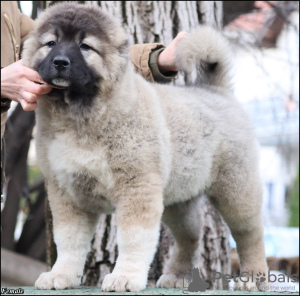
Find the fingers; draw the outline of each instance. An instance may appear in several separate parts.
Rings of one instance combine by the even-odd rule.
[[[42,95],[47,93],[51,91],[52,87],[47,84],[40,85],[28,80],[25,85],[25,89],[27,89],[22,92],[22,97],[19,101],[21,104],[24,111],[31,111],[35,110],[38,106],[36,102],[40,99]]]
[[[45,83],[44,84],[39,86],[41,87],[37,90],[39,90],[39,94],[45,94],[49,93],[52,89],[52,86],[49,85]]]
[[[180,31],[182,32],[179,32],[172,42],[176,48],[178,42],[182,39],[186,37],[188,34],[188,33],[184,31]]]
[[[32,111],[36,109],[38,105],[37,104],[36,102],[32,103],[30,103],[23,99],[21,99],[20,102],[24,111]]]
[[[9,98],[20,103],[25,111],[35,110],[37,107],[37,100],[39,100],[41,95],[49,93],[53,88],[41,79],[39,73],[29,68],[24,65],[22,60],[20,60],[8,66],[1,69],[1,97]]]
[[[42,97],[37,95],[36,95],[26,91],[24,91],[21,99],[19,99],[20,104],[21,104],[24,111],[31,111],[35,110],[38,106],[37,101]]]
[[[44,82],[38,73],[38,72],[35,71],[29,68],[25,68],[23,75],[29,80],[34,82],[43,83],[44,83]]]
[[[20,102],[24,111],[31,111],[35,110],[38,106],[37,102],[41,97],[44,93],[45,94],[49,93],[52,89],[52,87],[44,82],[43,82],[38,73],[30,69],[27,69],[31,71],[27,71],[26,69],[26,73],[24,77],[28,80],[25,83],[25,89],[22,93],[22,98]],[[38,84],[33,81],[36,81],[44,84]]]
[[[49,85],[45,83],[43,84],[38,84],[31,81],[27,81],[26,85],[25,90],[33,94],[37,95],[41,95],[49,93],[52,89],[53,88]]]
[[[179,32],[175,38],[176,39],[181,39],[187,36],[188,34],[188,33],[184,31],[180,31],[182,32]]]
[[[43,81],[38,72],[35,71],[27,67],[22,64],[22,60],[18,61],[22,66],[18,68],[21,76],[25,78],[28,82],[26,85],[26,91],[28,91],[36,95],[45,94],[51,91],[52,87],[45,82]]]
[[[31,103],[33,103],[37,101],[42,97],[38,95],[36,95],[30,92],[24,91],[23,93],[22,100],[23,98],[26,102]]]
[[[39,73],[23,65],[22,60],[21,60],[17,63],[20,63],[22,65],[19,69],[21,75],[31,81],[41,83],[43,84],[44,82],[40,76]]]
[[[163,73],[171,71],[173,72],[177,72],[178,70],[175,64],[176,49],[179,41],[184,38],[188,35],[188,33],[184,31],[180,31],[171,43],[166,47],[164,51],[162,51],[158,57],[158,59],[157,63],[160,71]]]

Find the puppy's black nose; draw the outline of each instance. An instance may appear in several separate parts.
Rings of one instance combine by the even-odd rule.
[[[53,59],[53,63],[56,68],[62,70],[70,66],[70,61],[67,57],[63,56],[58,56]]]

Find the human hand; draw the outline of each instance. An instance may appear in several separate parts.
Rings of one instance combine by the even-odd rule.
[[[178,33],[178,34],[172,42],[159,54],[157,63],[158,63],[159,70],[163,73],[171,71],[175,71],[174,72],[178,71],[175,64],[175,60],[176,48],[179,40],[186,37],[188,33],[184,31],[182,31]]]
[[[37,102],[43,94],[49,93],[52,89],[52,87],[43,81],[39,74],[35,71],[23,65],[22,60],[20,60],[8,66],[1,69],[1,98],[8,98],[15,101],[20,103],[25,111],[29,111],[37,109]]]

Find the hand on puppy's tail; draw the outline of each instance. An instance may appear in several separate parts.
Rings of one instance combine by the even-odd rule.
[[[200,71],[201,75],[197,80],[197,84],[204,84],[229,89],[231,88],[231,78],[230,74],[231,64],[231,49],[228,42],[216,29],[205,26],[201,26],[196,29],[179,41],[176,50],[176,54],[175,63],[178,70],[189,74],[197,67]]]

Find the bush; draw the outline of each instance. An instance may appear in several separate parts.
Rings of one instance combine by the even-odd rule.
[[[289,205],[290,211],[289,226],[292,227],[299,227],[299,166],[298,168],[298,173],[293,187],[290,194]]]

